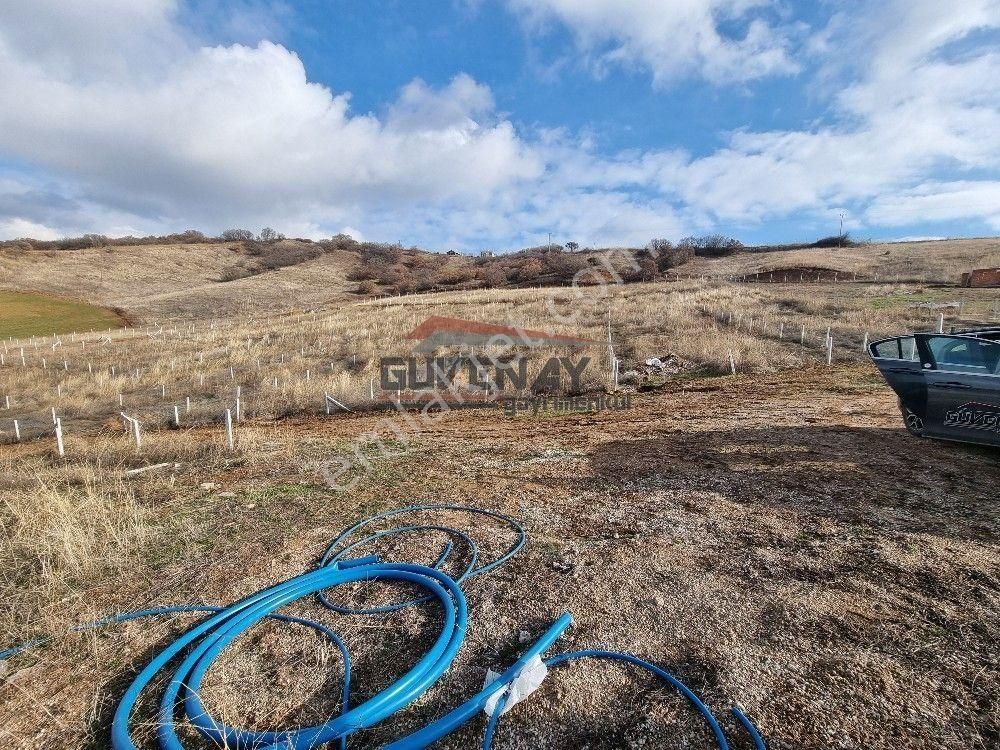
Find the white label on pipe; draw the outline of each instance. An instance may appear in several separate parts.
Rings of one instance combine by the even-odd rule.
[[[547,675],[548,670],[540,656],[536,655],[526,663],[524,667],[513,681],[507,685],[506,689],[500,688],[489,698],[484,706],[484,711],[487,716],[492,716],[500,699],[506,694],[508,695],[501,715],[508,712],[518,703],[526,699],[539,688]],[[487,687],[497,680],[500,674],[488,669],[483,687]]]

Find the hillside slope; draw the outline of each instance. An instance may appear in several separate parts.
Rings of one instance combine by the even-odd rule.
[[[719,259],[698,258],[677,270],[683,273],[694,273],[710,275],[742,275],[787,268],[821,268],[857,274],[866,278],[893,279],[897,274],[901,279],[958,283],[961,274],[973,268],[1000,267],[1000,238],[983,238],[910,242],[876,243],[844,248],[807,248],[791,250],[773,250],[762,252],[745,252]]]
[[[346,274],[355,261],[354,253],[329,251],[298,264],[230,281],[223,281],[228,269],[253,263],[239,243],[221,244],[205,244],[128,246],[59,251],[0,251],[0,288],[35,291],[73,297],[97,304],[122,309],[133,321],[148,322],[163,318],[199,318],[234,315],[254,308],[274,311],[320,306],[350,296]]]
[[[550,286],[570,283],[578,270],[613,265],[627,277],[624,251],[541,252],[486,259],[444,255],[387,245],[369,248],[356,244],[345,247],[287,239],[264,249],[253,243],[205,243],[120,246],[65,250],[0,248],[0,289],[33,291],[75,298],[123,311],[133,321],[144,323],[170,318],[195,319],[316,308],[363,296],[482,287]],[[866,279],[956,283],[963,272],[977,267],[1000,267],[1000,237],[900,243],[878,243],[841,249],[815,248],[742,252],[725,258],[697,258],[669,272],[683,276],[713,276],[750,275],[780,269],[828,269],[841,274],[841,280],[854,273]],[[277,255],[290,265],[271,269]]]

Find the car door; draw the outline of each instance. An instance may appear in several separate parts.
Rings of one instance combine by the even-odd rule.
[[[1000,343],[970,336],[922,335],[920,339],[930,356],[931,368],[924,371],[927,387],[927,415],[925,419],[925,429],[928,435],[950,439],[996,445],[1000,445]]]
[[[890,387],[896,392],[904,406],[922,419],[925,415],[927,400],[927,392],[923,366],[915,335],[896,337],[875,342],[869,345],[869,352],[874,362]]]

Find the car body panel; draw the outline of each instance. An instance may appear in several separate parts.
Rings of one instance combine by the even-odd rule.
[[[914,336],[903,336],[872,343],[870,349],[874,362],[889,385],[898,395],[902,404],[912,412],[923,418],[926,412],[927,398],[927,387],[923,372],[923,366]]]
[[[886,381],[899,397],[905,418],[908,412],[921,418],[923,435],[931,437],[1000,446],[1000,328],[949,334],[924,333],[897,337],[874,342],[869,347],[869,353]]]

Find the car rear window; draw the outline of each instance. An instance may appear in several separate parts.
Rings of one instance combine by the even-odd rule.
[[[879,343],[875,345],[875,355],[880,358],[891,359],[899,359],[913,361],[917,361],[918,357],[915,338],[911,336],[887,340]]]

